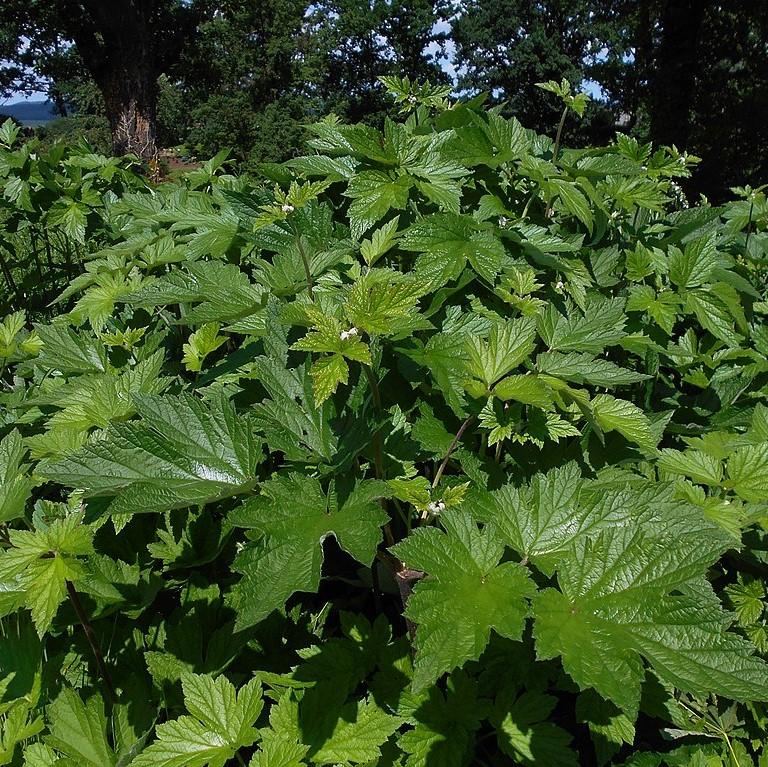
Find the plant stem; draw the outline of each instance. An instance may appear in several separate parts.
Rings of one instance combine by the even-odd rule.
[[[449,460],[463,434],[474,419],[474,415],[469,415],[461,425],[454,438],[435,475],[432,484],[433,489],[437,486],[441,478]]]
[[[363,364],[363,368],[370,388],[375,412],[380,417],[382,410],[382,404],[378,382],[374,373],[370,366]],[[374,433],[373,438],[375,469],[376,479],[382,479],[384,474],[383,463],[383,455],[380,428],[377,428]]]
[[[568,107],[564,107],[558,127],[554,144],[552,162],[556,163],[559,152],[562,133],[568,112]]]
[[[240,752],[235,752],[235,756],[239,765],[241,765],[241,767],[246,767],[246,764],[243,758],[239,753]]]
[[[110,674],[107,668],[101,651],[99,647],[89,619],[80,600],[79,595],[71,581],[66,581],[66,585],[69,597],[93,653],[99,673],[106,687],[107,697],[110,704],[114,705],[116,697]]]
[[[752,219],[754,204],[754,198],[750,202],[750,204],[747,227],[747,231],[744,248],[745,254],[748,258],[748,246],[751,233],[752,229]]]
[[[296,243],[303,263],[307,285],[311,299],[314,301],[314,283],[311,272],[309,261],[305,252],[301,235],[296,237]]]

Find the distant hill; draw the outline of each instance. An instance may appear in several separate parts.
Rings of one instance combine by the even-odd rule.
[[[56,117],[53,111],[53,104],[49,101],[27,101],[25,102],[17,102],[9,104],[0,104],[0,114],[7,115],[13,117],[23,124],[28,125],[35,125],[51,121]]]

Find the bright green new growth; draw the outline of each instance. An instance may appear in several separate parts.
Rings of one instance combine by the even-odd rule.
[[[5,128],[0,153],[0,253],[32,225],[46,225],[81,255],[51,317],[29,317],[15,305],[0,327],[0,763],[40,766],[248,767],[467,767],[474,764],[762,767],[768,757],[768,601],[763,583],[768,545],[768,292],[768,210],[762,190],[720,207],[683,207],[672,183],[688,176],[696,158],[643,145],[620,133],[608,147],[574,150],[561,146],[562,120],[549,139],[477,101],[453,102],[447,88],[386,78],[397,116],[378,129],[328,117],[310,127],[308,155],[265,169],[261,182],[226,175],[223,154],[179,181],[150,188],[122,162],[63,147],[46,156]],[[583,95],[554,80],[543,87],[563,101],[563,119],[575,120],[587,106]]]

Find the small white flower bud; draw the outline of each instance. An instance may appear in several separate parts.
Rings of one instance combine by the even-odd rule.
[[[412,95],[409,95],[407,99],[409,103],[413,105],[417,103],[418,99],[415,95],[411,94]]]
[[[500,216],[498,220],[498,226],[501,228],[505,228],[509,222],[508,218],[504,216]]]
[[[564,289],[564,284],[562,280],[558,280],[558,281],[555,286],[558,291],[560,291]]]
[[[283,204],[281,208],[282,212],[287,214],[293,212],[295,208],[294,207],[293,205],[286,203],[287,204]]]

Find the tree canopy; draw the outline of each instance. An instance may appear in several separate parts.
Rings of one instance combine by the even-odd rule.
[[[564,139],[572,144],[593,145],[608,141],[618,128],[643,141],[676,146],[704,159],[685,189],[721,200],[732,185],[758,184],[768,170],[768,0],[733,0],[725,5],[709,0],[567,0],[473,0],[454,5],[446,0],[322,0],[314,4],[306,0],[117,0],[108,4],[90,0],[5,0],[0,8],[0,91],[6,94],[45,89],[59,111],[106,115],[117,151],[154,156],[156,139],[164,146],[184,144],[190,152],[207,157],[228,146],[237,162],[248,164],[285,159],[299,153],[305,124],[327,113],[376,125],[385,110],[379,76],[394,74],[421,81],[452,82],[461,94],[489,93],[490,101],[537,130],[551,130],[558,120],[557,108],[534,84],[564,77],[595,95],[581,124],[566,125]]]

